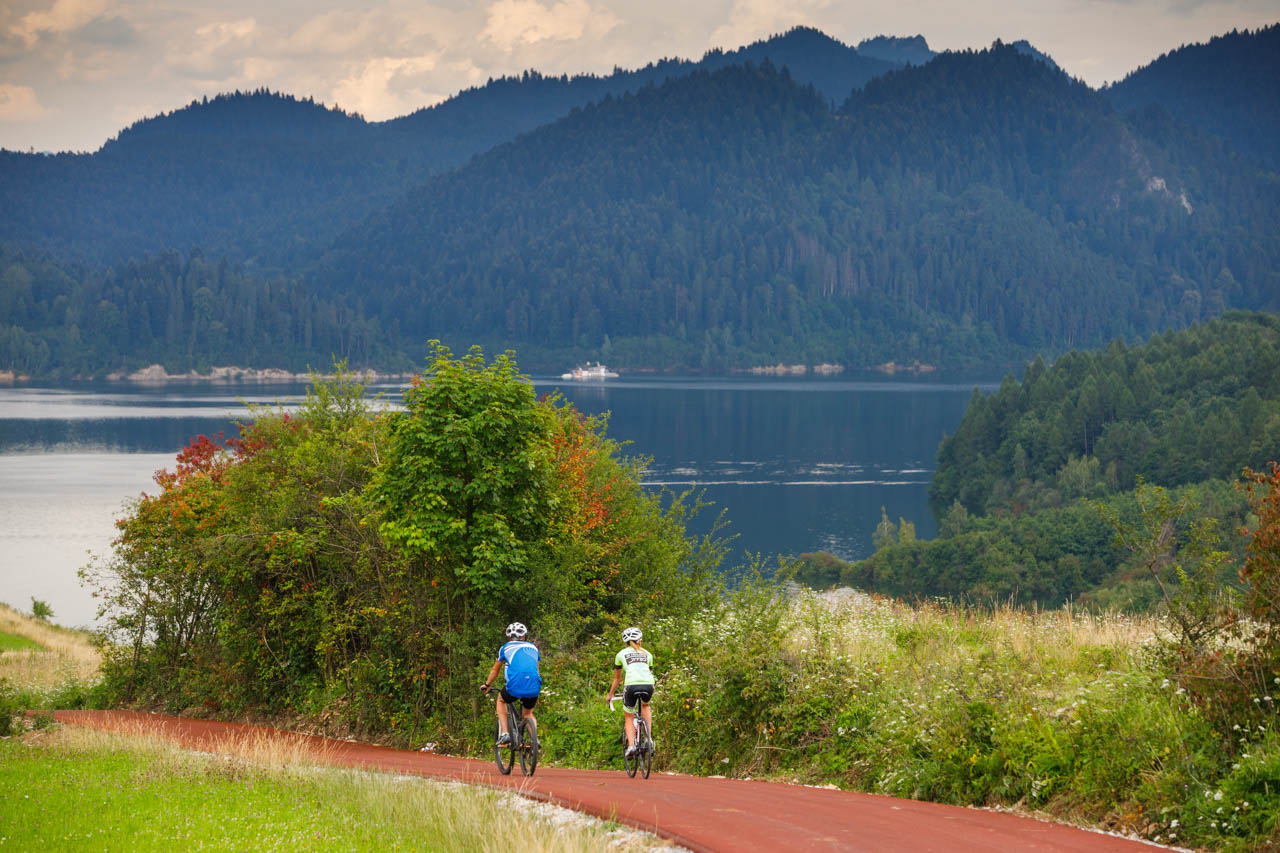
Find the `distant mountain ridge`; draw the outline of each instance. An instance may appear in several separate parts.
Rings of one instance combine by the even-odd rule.
[[[618,70],[608,76],[549,77],[530,72],[465,91],[436,106],[378,124],[306,99],[260,90],[201,99],[181,109],[136,122],[94,154],[47,155],[0,151],[0,240],[13,244],[55,251],[91,261],[112,262],[172,247],[193,246],[270,266],[285,267],[428,177],[463,163],[472,156],[602,98],[613,97],[698,70],[751,62],[787,66],[794,79],[817,87],[832,104],[842,102],[852,89],[900,65],[859,55],[856,50],[813,29],[800,27],[734,51],[709,51],[700,61],[665,60],[634,71]]]
[[[856,48],[861,55],[901,65],[911,64],[922,65],[933,59],[938,54],[930,48],[922,34],[909,37],[896,37],[883,35],[861,41]]]
[[[526,75],[494,82],[430,109],[382,124],[265,90],[221,96],[131,126],[95,155],[0,155],[0,362],[41,370],[125,366],[142,352],[179,372],[204,363],[236,362],[239,353],[311,363],[320,351],[398,367],[428,337],[519,350],[530,369],[590,358],[631,366],[719,370],[771,362],[871,364],[892,360],[958,365],[1003,363],[1187,325],[1233,309],[1280,310],[1280,181],[1223,139],[1196,131],[1159,105],[1118,112],[1112,93],[1092,90],[1022,43],[936,55],[923,64],[888,66],[814,30],[800,29],[731,53],[709,52],[696,66],[674,59],[604,78]],[[278,342],[263,346],[254,305],[270,313]],[[1213,80],[1237,81],[1235,65],[1225,60]]]
[[[433,181],[344,235],[308,274],[332,293],[354,287],[366,312],[396,326],[404,336],[517,341],[548,349],[568,343],[587,349],[607,339],[616,354],[711,368],[770,356],[802,362],[872,363],[893,358],[947,360],[960,350],[992,359],[1146,334],[1238,306],[1276,307],[1280,250],[1262,225],[1280,213],[1280,188],[1263,183],[1243,194],[1204,180],[1196,172],[1213,155],[1192,147],[1166,149],[1145,127],[1129,128],[1102,95],[1007,44],[986,51],[951,54],[870,81],[833,116],[819,95],[768,66],[703,71],[588,108],[500,147]],[[1229,178],[1237,188],[1253,180],[1247,169]]]
[[[1274,171],[1280,171],[1280,61],[1280,23],[1255,30],[1234,31],[1211,39],[1208,43],[1181,46],[1127,75],[1123,80],[1102,90],[1120,112],[1139,111],[1155,104],[1178,120],[1202,132],[1226,139],[1238,152],[1255,158]]]

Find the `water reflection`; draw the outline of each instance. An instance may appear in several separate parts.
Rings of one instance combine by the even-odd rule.
[[[871,553],[870,537],[883,509],[891,519],[906,518],[928,539],[936,532],[926,496],[939,439],[958,424],[975,384],[959,383],[774,378],[714,379],[635,377],[588,385],[535,376],[534,387],[541,394],[558,390],[585,413],[610,412],[609,435],[625,443],[624,453],[646,458],[646,482],[655,489],[698,491],[726,513],[735,541],[734,562],[746,552],[771,554],[826,550],[850,560]],[[74,578],[87,550],[107,551],[113,520],[127,499],[150,487],[155,469],[172,466],[174,454],[196,434],[235,436],[237,420],[248,419],[245,403],[294,409],[306,393],[304,384],[213,386],[193,384],[152,387],[92,386],[0,388],[0,599],[26,609],[31,595],[50,601],[72,624],[92,621],[93,603]],[[399,406],[401,386],[384,385],[371,389],[384,394],[380,406]],[[715,509],[694,522],[694,532],[709,530]]]

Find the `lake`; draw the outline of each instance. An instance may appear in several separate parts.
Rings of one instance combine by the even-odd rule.
[[[609,435],[627,443],[626,453],[653,458],[645,481],[654,488],[699,489],[716,507],[695,528],[705,530],[713,513],[723,508],[735,538],[732,563],[741,563],[745,551],[772,555],[824,550],[851,560],[871,553],[871,536],[883,508],[890,518],[912,520],[920,537],[931,538],[937,529],[926,499],[939,441],[958,424],[974,388],[992,389],[992,383],[881,378],[624,378],[581,385],[547,377],[532,377],[539,394],[558,389],[585,413],[611,412]],[[235,421],[245,419],[244,403],[287,404],[305,394],[303,385],[82,384],[0,388],[0,601],[29,611],[32,596],[50,603],[59,624],[91,625],[96,603],[78,581],[77,570],[93,554],[106,554],[125,502],[151,487],[153,472],[172,465],[174,454],[195,434],[236,434]],[[399,401],[399,386],[376,387],[392,406]]]

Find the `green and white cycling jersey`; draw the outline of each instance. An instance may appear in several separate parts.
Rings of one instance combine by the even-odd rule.
[[[653,685],[655,681],[651,668],[654,657],[651,651],[641,648],[637,649],[627,646],[617,653],[614,663],[615,667],[624,669],[624,687],[635,685]]]

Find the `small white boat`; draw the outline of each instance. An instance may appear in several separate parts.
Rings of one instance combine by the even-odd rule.
[[[586,381],[601,380],[618,377],[619,373],[609,370],[601,363],[592,364],[588,362],[585,366],[577,367],[573,371],[560,375],[563,380]]]

